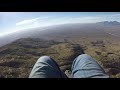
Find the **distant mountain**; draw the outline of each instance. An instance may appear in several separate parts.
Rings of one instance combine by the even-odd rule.
[[[98,22],[99,24],[110,25],[120,25],[120,22],[116,21],[104,21],[102,22]]]
[[[100,22],[96,24],[97,23],[82,24],[78,23],[70,24],[66,24],[50,26],[41,28],[40,27],[38,28],[31,29],[19,31],[19,32],[12,33],[8,35],[6,35],[2,37],[0,37],[0,47],[10,43],[18,39],[25,38],[38,38],[50,40],[52,39],[53,40],[59,40],[59,41],[63,40],[67,38],[68,39],[75,37],[78,37],[83,38],[81,37],[90,38],[102,38],[107,37],[107,38],[112,36],[116,37],[120,36],[120,25],[119,25],[120,23],[116,21],[109,21],[111,22],[106,21],[104,22]],[[114,33],[113,31],[114,29]]]

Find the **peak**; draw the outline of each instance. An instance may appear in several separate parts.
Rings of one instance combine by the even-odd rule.
[[[99,23],[107,25],[120,25],[120,22],[116,21],[104,21],[102,22],[97,22]]]

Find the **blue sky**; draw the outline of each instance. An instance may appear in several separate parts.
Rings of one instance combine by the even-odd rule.
[[[120,12],[0,12],[0,36],[2,36],[6,34],[18,31],[25,29],[27,29],[31,28],[47,26],[60,24],[69,23],[91,23],[103,21],[119,21],[120,23]]]

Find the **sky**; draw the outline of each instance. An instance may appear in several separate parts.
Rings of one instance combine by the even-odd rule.
[[[92,23],[104,21],[116,21],[120,22],[120,12],[0,12],[0,36],[3,36],[7,34],[22,30],[27,29],[39,27],[42,27],[54,25],[70,23]]]

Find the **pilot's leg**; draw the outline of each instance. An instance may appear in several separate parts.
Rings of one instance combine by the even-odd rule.
[[[34,66],[29,76],[29,78],[67,78],[67,76],[62,72],[57,64],[53,59],[48,56],[43,56],[41,57],[40,57]]]
[[[105,74],[105,72],[101,66],[99,65],[98,64],[92,57],[86,54],[81,54],[83,55],[79,55],[73,62],[72,69],[72,73],[71,78],[108,78],[109,76]]]

